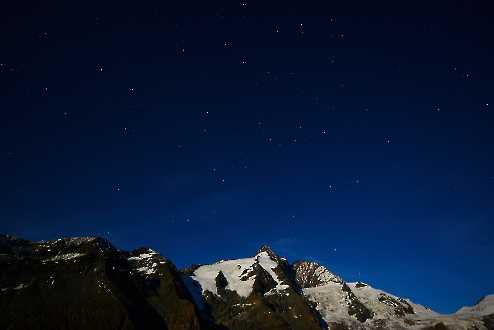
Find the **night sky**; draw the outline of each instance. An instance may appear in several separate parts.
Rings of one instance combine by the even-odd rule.
[[[253,255],[264,242],[291,261],[303,258],[319,261],[349,281],[360,280],[446,313],[494,292],[494,93],[494,10],[488,1],[432,1],[426,3],[326,2],[246,1],[148,2],[44,2],[36,5],[3,3],[0,12],[0,232],[35,240],[72,236],[101,235],[125,250],[150,245],[180,266]]]

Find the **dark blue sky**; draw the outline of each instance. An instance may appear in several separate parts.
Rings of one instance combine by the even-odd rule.
[[[36,240],[76,235],[103,235],[125,250],[149,245],[173,260],[178,266],[248,256],[265,242],[292,261],[301,258],[316,259],[349,281],[359,280],[447,313],[494,291],[492,255],[494,251],[494,89],[493,7],[488,1],[462,2],[440,1],[425,5],[341,3],[318,5],[280,1],[244,1],[187,2],[172,5],[168,2],[123,2],[109,4],[46,2],[20,8],[12,4],[2,7],[0,23],[0,231]]]

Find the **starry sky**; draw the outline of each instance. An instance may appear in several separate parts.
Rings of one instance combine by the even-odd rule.
[[[67,236],[102,235],[124,250],[148,245],[172,259],[178,267],[252,255],[263,242],[292,261],[303,258],[319,261],[349,281],[361,280],[398,295],[408,297],[441,312],[451,312],[494,291],[492,255],[494,251],[494,33],[493,6],[487,1],[444,1],[385,4],[373,2],[229,1],[137,2],[46,2],[28,5],[3,4],[0,14],[0,232],[37,240]]]

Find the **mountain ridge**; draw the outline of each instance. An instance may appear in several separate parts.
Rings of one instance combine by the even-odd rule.
[[[0,307],[3,312],[0,317],[0,329],[81,329],[89,327],[98,329],[339,329],[494,329],[494,295],[487,295],[474,306],[461,308],[454,314],[442,315],[410,300],[393,295],[362,282],[349,283],[326,267],[314,261],[300,260],[291,264],[267,245],[262,245],[253,256],[239,259],[223,260],[210,264],[196,265],[178,270],[171,260],[148,247],[142,247],[129,252],[119,250],[106,239],[99,237],[70,237],[47,241],[35,242],[0,234],[0,267],[5,270],[0,276]]]

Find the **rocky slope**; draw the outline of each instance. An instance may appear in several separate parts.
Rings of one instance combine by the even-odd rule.
[[[198,329],[203,328],[196,308],[180,279],[177,271],[171,263],[151,250],[138,250],[131,253],[119,251],[105,240],[98,238],[73,238],[37,243],[1,236],[0,241],[0,324],[0,329],[171,329]]]
[[[223,260],[210,265],[196,265],[180,271],[169,260],[147,247],[128,252],[118,250],[107,241],[100,238],[69,238],[43,242],[33,242],[0,235],[0,329],[265,329],[494,329],[494,295],[484,297],[476,306],[463,308],[451,315],[441,315],[409,300],[395,296],[360,282],[349,283],[316,262],[302,261],[290,264],[265,245],[251,257],[233,260]]]

